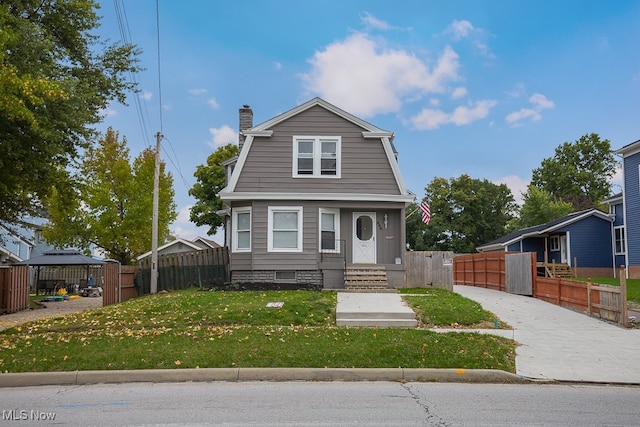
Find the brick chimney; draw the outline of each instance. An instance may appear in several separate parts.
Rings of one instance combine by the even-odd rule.
[[[239,109],[239,139],[238,146],[239,150],[241,150],[245,140],[245,136],[242,132],[253,127],[253,112],[249,105],[244,104],[242,108]]]

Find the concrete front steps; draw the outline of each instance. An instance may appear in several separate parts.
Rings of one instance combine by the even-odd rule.
[[[337,295],[338,301],[336,312],[336,322],[337,326],[361,327],[372,327],[389,328],[393,327],[410,328],[416,328],[417,322],[414,311],[406,305],[399,294],[383,293],[359,293],[339,292]]]

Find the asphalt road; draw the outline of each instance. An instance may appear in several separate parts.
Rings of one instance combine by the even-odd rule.
[[[211,383],[139,383],[80,386],[51,386],[8,388],[0,388],[0,424],[89,426],[93,425],[134,426],[165,425],[298,425],[328,426],[341,425],[394,426],[640,426],[640,387],[577,385],[413,383],[382,382],[215,382]]]

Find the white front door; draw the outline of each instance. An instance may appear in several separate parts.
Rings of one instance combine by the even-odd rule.
[[[565,235],[561,235],[559,241],[560,241],[561,263],[568,263],[567,248],[567,236]]]
[[[367,213],[355,212],[353,215],[353,263],[376,263],[376,217],[375,213]]]

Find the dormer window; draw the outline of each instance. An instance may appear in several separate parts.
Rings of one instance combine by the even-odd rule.
[[[323,136],[294,136],[293,141],[293,177],[320,178],[340,178],[341,154],[341,137]]]

